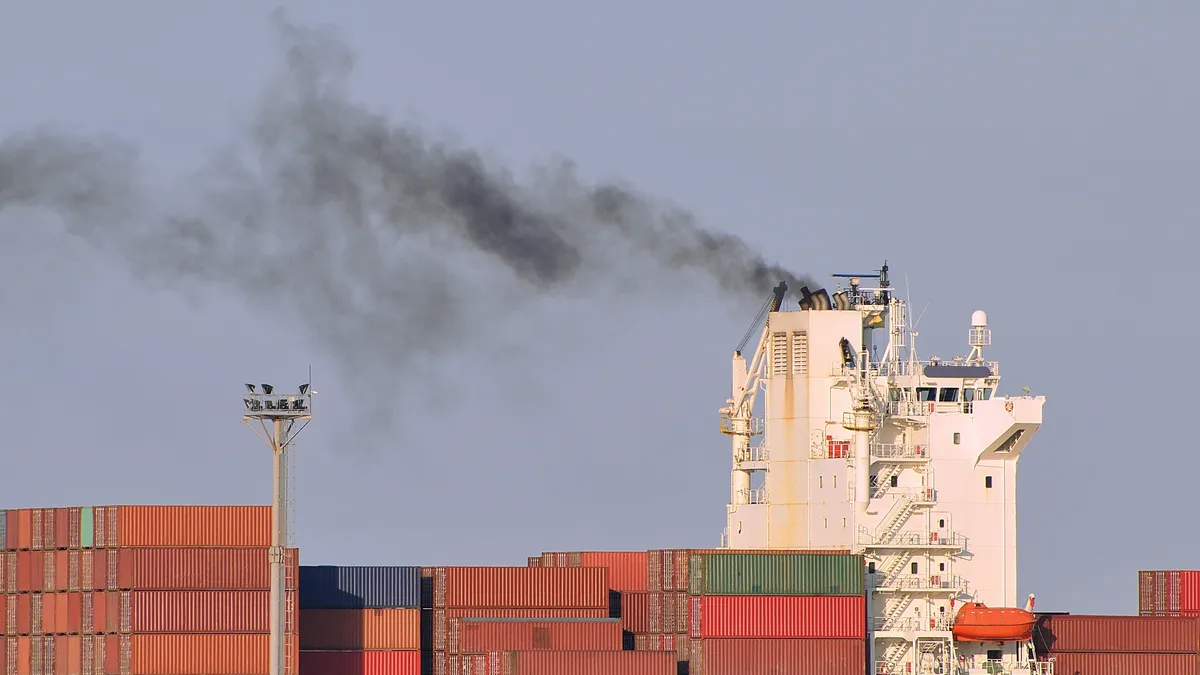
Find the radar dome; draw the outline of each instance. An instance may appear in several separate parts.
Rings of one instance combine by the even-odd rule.
[[[987,313],[982,310],[977,310],[973,312],[971,322],[973,327],[986,327],[988,323]]]

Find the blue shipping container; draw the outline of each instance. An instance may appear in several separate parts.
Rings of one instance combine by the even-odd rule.
[[[421,604],[421,568],[410,566],[300,566],[299,603],[301,609],[352,609],[419,608]]]

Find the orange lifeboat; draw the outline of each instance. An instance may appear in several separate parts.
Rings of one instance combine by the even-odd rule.
[[[1023,609],[1009,608],[989,608],[984,603],[973,602],[964,604],[956,616],[952,631],[956,640],[967,642],[1024,642],[1031,639],[1036,619],[1032,613]]]

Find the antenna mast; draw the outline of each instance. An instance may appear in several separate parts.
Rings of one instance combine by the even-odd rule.
[[[299,394],[277,394],[271,384],[260,384],[261,392],[252,384],[245,384],[247,395],[243,400],[245,407],[242,419],[273,452],[272,538],[269,555],[271,585],[270,590],[270,675],[285,675],[291,669],[287,668],[286,621],[290,614],[285,589],[285,548],[290,542],[290,522],[288,506],[290,502],[289,458],[292,442],[311,420],[312,392],[307,382],[298,388]]]

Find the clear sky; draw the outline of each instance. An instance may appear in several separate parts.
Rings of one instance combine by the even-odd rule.
[[[1020,593],[1037,592],[1039,608],[1102,613],[1136,612],[1136,570],[1200,567],[1193,498],[1200,462],[1181,395],[1190,389],[1190,311],[1200,176],[1196,74],[1200,6],[1195,3],[882,3],[867,11],[845,3],[748,3],[720,6],[612,1],[581,10],[558,3],[517,0],[501,4],[290,3],[294,21],[336,23],[360,56],[353,93],[363,103],[478,147],[519,170],[565,155],[588,177],[619,177],[693,211],[707,227],[736,234],[790,268],[816,275],[875,269],[886,257],[899,283],[908,275],[922,356],[964,354],[971,310],[988,311],[1007,392],[1046,394],[1045,422],[1019,470]],[[268,313],[269,284],[256,299],[218,284],[163,289],[36,216],[0,215],[0,307],[5,317],[0,354],[3,506],[127,503],[267,503],[270,495],[269,452],[240,422],[242,382],[300,383],[314,366],[319,418],[298,440],[298,540],[305,563],[519,564],[543,550],[636,549],[715,545],[724,523],[730,457],[715,413],[727,395],[730,355],[761,302],[737,305],[699,278],[654,275],[618,302],[568,290],[509,311],[484,313],[473,342],[393,379],[394,391],[360,384],[288,309]],[[0,134],[50,121],[131,138],[164,174],[186,173],[228,137],[278,63],[264,2],[149,3],[132,1],[102,6],[13,6],[0,24]],[[394,411],[364,434],[357,409]],[[444,267],[471,284],[470,264],[448,252]]]

